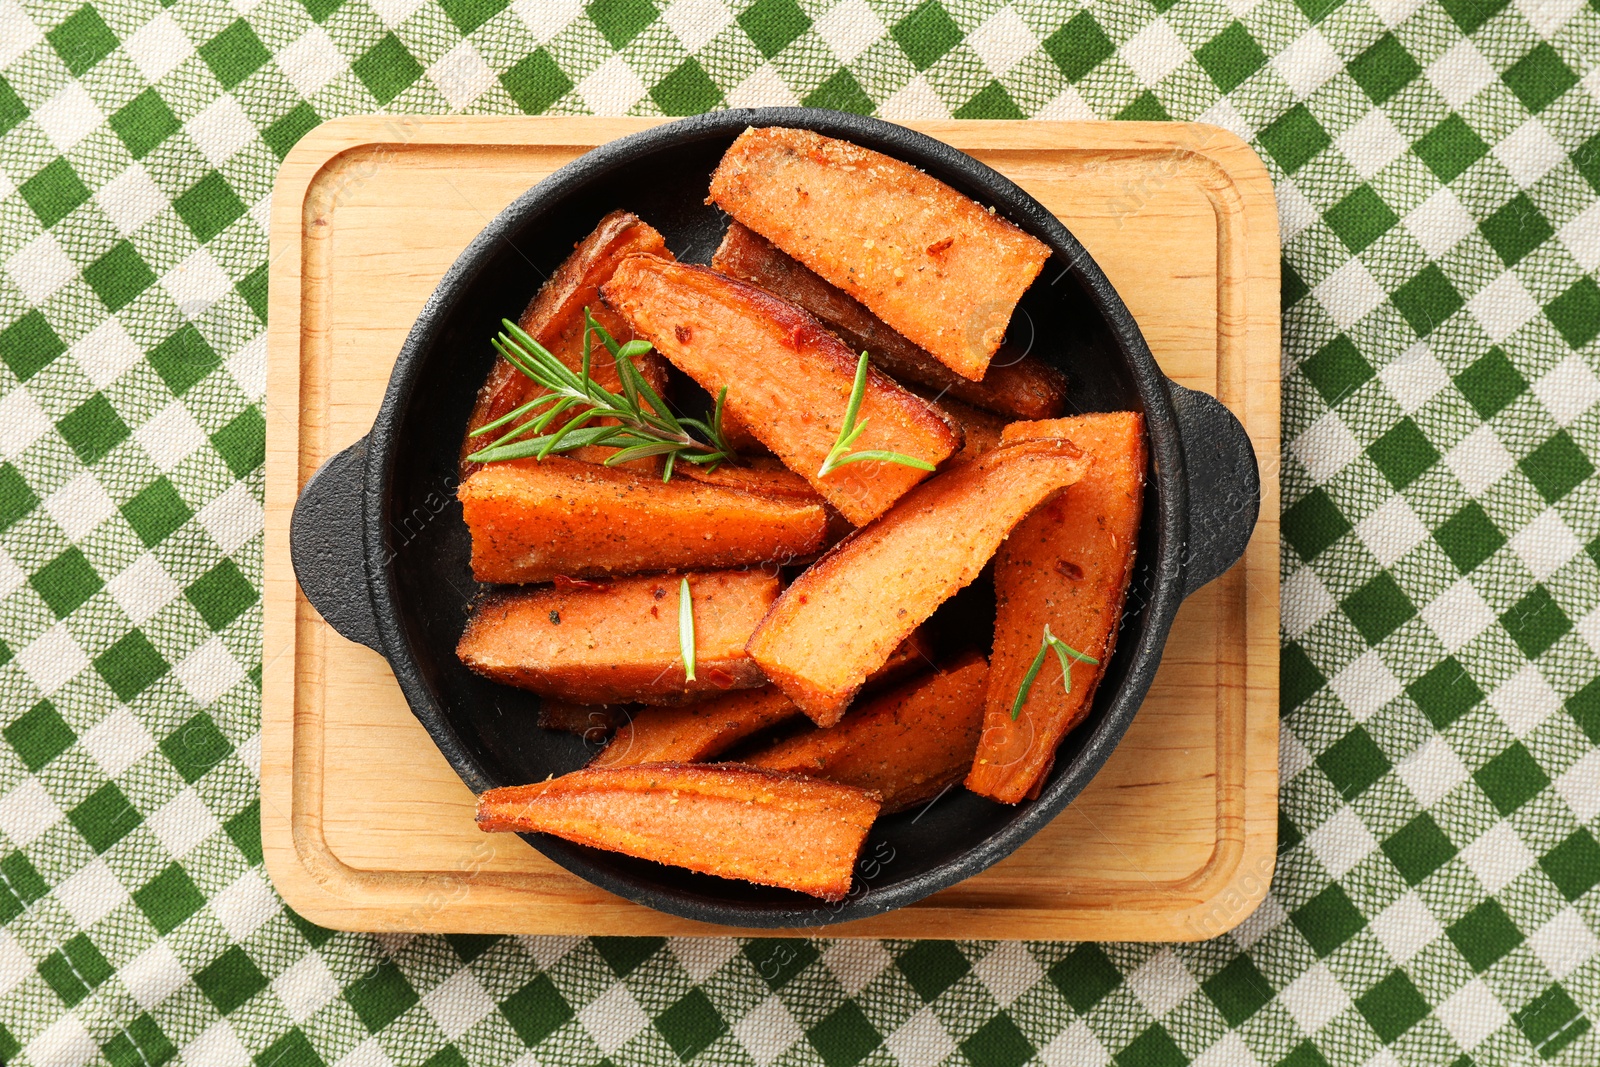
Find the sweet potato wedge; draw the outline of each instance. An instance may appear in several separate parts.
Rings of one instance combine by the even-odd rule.
[[[521,316],[518,325],[574,370],[580,369],[585,306],[619,342],[632,339],[628,325],[601,303],[598,290],[626,254],[645,254],[673,259],[660,233],[631,213],[618,210],[606,215],[541,287]],[[498,432],[476,437],[472,433],[539,395],[543,391],[502,357],[496,361],[478,395],[462,446],[459,476],[463,481],[481,465],[467,461],[466,456],[492,443]],[[595,381],[614,392],[620,385],[615,364],[602,345],[594,345],[590,368]],[[635,362],[643,375],[659,393],[665,384],[665,367],[660,356],[650,352]],[[607,448],[584,448],[573,453],[577,458],[601,461],[615,450]]]
[[[894,684],[907,677],[932,669],[935,665],[933,645],[927,627],[919,626],[898,645],[883,664],[870,674],[863,683],[863,691],[877,690]]]
[[[582,704],[637,703],[677,703],[730,689],[759,687],[766,681],[742,646],[777,596],[778,578],[756,572],[723,571],[688,575],[695,623],[697,681],[688,681],[680,653],[679,616],[680,576],[637,577],[571,586],[542,586],[487,594],[475,608],[457,647],[458,656],[469,668],[489,678],[560,700]]]
[[[914,166],[850,143],[795,128],[746,129],[727,150],[711,179],[709,200],[871,310],[879,318],[965,379],[982,381],[1018,302],[1051,254],[1046,245]]]
[[[945,671],[928,674],[886,692],[851,711],[834,728],[814,728],[744,758],[745,764],[771,770],[814,776],[871,790],[882,796],[882,814],[890,814],[931,799],[969,771],[982,727],[987,664],[982,655],[971,651]]]
[[[868,350],[875,365],[900,381],[918,384],[945,395],[1013,419],[1041,420],[1059,416],[1065,408],[1067,377],[1037,358],[1002,345],[979,382],[966,379],[891,328],[858,301],[793,258],[765,238],[736,221],[732,222],[712,261],[713,268],[756,285],[799,306],[816,317],[854,351]]]
[[[1041,502],[1082,475],[1090,460],[1066,440],[1041,440],[999,448],[970,463],[959,464],[913,490],[883,519],[849,536],[793,582],[753,634],[747,649],[768,676],[820,726],[834,725],[868,675],[883,664],[895,647],[945,600],[974,579],[1013,527]]]
[[[1002,439],[1011,442],[1044,436],[1069,438],[1093,456],[1094,464],[1082,479],[1021,522],[996,556],[997,619],[982,741],[966,782],[968,789],[1001,802],[1014,803],[1034,794],[1050,768],[1060,740],[1088,714],[1100,676],[1112,653],[1133,564],[1143,501],[1146,460],[1142,419],[1136,412],[1088,415],[1039,423],[1013,423]],[[1015,721],[1010,715],[1021,681],[1039,650],[1046,623],[1060,641],[1099,660],[1102,667],[1074,661],[1071,692],[1065,693],[1056,657],[1048,657]]]
[[[540,700],[536,721],[541,728],[573,734],[592,742],[602,741],[629,720],[627,710],[619,705],[584,705],[544,698]]]
[[[999,446],[1006,423],[1003,419],[987,411],[945,398],[939,402],[942,410],[961,425],[963,433],[963,446],[960,452],[949,461],[949,465],[972,461]]]
[[[617,731],[610,744],[590,762],[593,767],[669,762],[702,762],[722,753],[743,739],[767,727],[800,714],[799,709],[779,690],[769,687],[736,691],[713,699],[678,707],[655,707],[642,709]]]
[[[675,468],[675,474],[681,474],[696,481],[727,488],[822,506],[823,499],[804,478],[785,467],[782,462],[772,457],[752,457],[739,465],[721,464],[711,470],[702,465],[685,463]]]
[[[848,895],[857,856],[880,807],[873,793],[846,785],[732,765],[657,764],[587,768],[545,782],[487,791],[478,798],[477,825],[484,831],[544,832],[578,843],[717,876],[791,889],[834,902]]]
[[[590,576],[674,569],[708,569],[784,560],[818,551],[826,532],[827,516],[819,502],[748,492],[676,477],[664,485],[656,475],[557,457],[490,463],[470,477],[457,491],[471,536],[473,573],[482,582],[517,583],[548,581],[558,575]]]
[[[928,472],[899,464],[869,461],[836,468],[822,479],[816,476],[837,438],[849,403],[858,358],[811,316],[761,289],[703,267],[672,263],[652,256],[633,256],[622,263],[602,290],[606,301],[669,360],[714,395],[727,387],[726,408],[783,461],[858,526],[880,514]],[[896,451],[936,465],[960,448],[959,429],[934,407],[875,370],[870,374],[859,415],[867,428],[852,448],[857,451],[880,449]]]

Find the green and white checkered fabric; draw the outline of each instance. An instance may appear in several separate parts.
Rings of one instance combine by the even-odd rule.
[[[0,0],[0,735],[0,1061],[41,1065],[345,1066],[600,1063],[1094,1065],[1600,1064],[1600,508],[1600,101],[1600,0],[1096,0],[1083,7],[981,0],[510,0]],[[807,103],[890,117],[1203,118],[1250,138],[1276,177],[1284,238],[1283,793],[1279,870],[1268,902],[1232,934],[1193,946],[355,936],[317,929],[282,907],[261,870],[257,794],[267,196],[279,158],[319,120],[367,110],[673,114],[755,103]]]

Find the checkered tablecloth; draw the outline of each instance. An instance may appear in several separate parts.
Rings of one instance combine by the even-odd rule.
[[[1600,0],[1093,0],[1086,7],[974,0],[353,0],[0,0],[0,782],[0,1060],[14,1064],[198,1065],[816,1064],[1284,1065],[1600,1064],[1600,658],[1600,286]],[[1189,946],[362,936],[320,930],[284,908],[264,879],[258,825],[261,525],[268,192],[279,160],[319,120],[355,112],[686,114],[726,105],[784,102],[911,117],[1204,119],[1248,137],[1276,178],[1284,241],[1283,786],[1279,868],[1269,900],[1230,935]]]

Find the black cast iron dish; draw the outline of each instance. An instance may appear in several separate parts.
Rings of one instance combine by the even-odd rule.
[[[537,696],[483,680],[463,667],[453,652],[478,587],[469,574],[469,537],[454,497],[457,452],[475,393],[495,357],[488,343],[503,317],[516,318],[537,286],[608,210],[627,207],[658,228],[681,260],[707,263],[726,227],[725,216],[703,203],[710,173],[733,138],[749,125],[805,127],[907,160],[997,211],[1047,243],[1055,253],[1013,320],[1013,332],[1033,332],[1032,350],[1070,375],[1070,403],[1076,411],[1141,410],[1146,416],[1152,465],[1137,567],[1119,642],[1087,721],[1065,740],[1041,798],[1012,808],[954,788],[929,807],[880,820],[864,849],[852,897],[835,906],[796,893],[704,876],[534,834],[526,839],[557,863],[609,891],[677,916],[743,927],[813,926],[857,919],[908,904],[988,868],[1027,841],[1082,790],[1121,739],[1152,682],[1172,620],[1184,597],[1229,568],[1242,554],[1257,518],[1260,482],[1251,444],[1236,418],[1214,399],[1172,383],[1159,371],[1122,300],[1078,241],[1036,201],[989,167],[925,135],[874,119],[811,109],[730,110],[665,125],[604,145],[566,166],[516,200],[468,246],[428,300],[400,353],[372,432],[326,463],[303,489],[293,516],[291,542],[295,572],[309,600],[338,632],[385,655],[418,719],[472,791],[536,781],[578,768],[593,752],[581,739],[536,728]],[[976,585],[935,616],[944,628],[982,634],[992,625],[992,603]]]

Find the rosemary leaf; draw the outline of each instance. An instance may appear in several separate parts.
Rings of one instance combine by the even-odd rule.
[[[683,577],[680,582],[679,622],[680,638],[680,652],[685,668],[687,681],[696,681],[695,634],[691,592],[687,577]]]
[[[1071,663],[1075,661],[1098,666],[1099,660],[1064,643],[1052,633],[1047,622],[1044,628],[1041,646],[1022,681],[1012,707],[1011,718],[1016,721],[1046,657],[1047,652],[1054,651],[1062,667],[1064,692],[1071,694]]]
[[[866,461],[890,462],[930,472],[936,470],[935,466],[925,461],[898,452],[883,450],[870,450],[854,453],[850,450],[870,420],[857,421],[868,377],[869,362],[868,353],[864,350],[860,356],[850,397],[838,438],[830,450],[817,474],[818,478],[824,477],[837,468],[850,463]]]
[[[1040,648],[1024,677],[1020,685],[1011,710],[1011,717],[1013,721],[1017,719],[1045,659],[1048,645],[1042,643]]]

